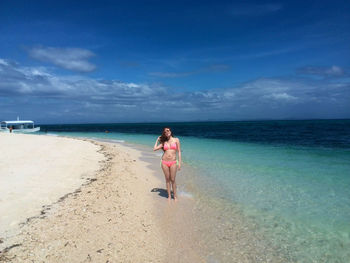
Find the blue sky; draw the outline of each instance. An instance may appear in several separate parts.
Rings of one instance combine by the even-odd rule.
[[[129,122],[215,120],[350,118],[350,1],[13,1],[1,0],[0,8],[0,120],[15,119],[18,115],[23,119],[32,119],[42,123]]]

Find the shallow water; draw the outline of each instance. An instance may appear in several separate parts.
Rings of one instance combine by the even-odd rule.
[[[264,127],[262,122],[255,124],[256,132],[252,132],[247,136],[235,141],[231,135],[236,133],[231,131],[233,123],[220,129],[218,133],[225,134],[226,139],[217,139],[213,134],[212,125],[200,126],[205,136],[190,137],[185,135],[181,137],[183,157],[186,166],[179,179],[179,187],[183,195],[194,200],[194,217],[198,223],[198,231],[205,243],[202,247],[207,249],[207,262],[228,262],[234,258],[244,262],[350,262],[350,158],[349,135],[345,133],[349,128],[349,122],[331,121],[321,123],[304,123],[299,130],[296,121],[291,124],[267,122]],[[157,135],[121,132],[87,132],[62,132],[52,131],[53,134],[94,138],[100,138],[141,145],[148,148],[150,152]],[[245,130],[251,123],[243,123],[239,130]],[[265,133],[265,138],[259,140],[259,131]],[[128,131],[134,127],[129,124]],[[298,140],[302,133],[306,135]]]

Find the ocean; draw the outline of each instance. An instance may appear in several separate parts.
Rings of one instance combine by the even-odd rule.
[[[184,165],[189,168],[187,174],[182,173],[179,188],[183,195],[202,202],[197,206],[199,225],[206,226],[202,237],[210,251],[207,262],[230,262],[233,253],[249,254],[251,262],[273,262],[277,257],[282,262],[350,262],[350,120],[294,120],[292,121],[255,121],[160,123],[113,124],[40,125],[43,134],[101,139],[141,146],[151,152],[154,143],[164,127],[170,127],[176,137],[180,138]]]

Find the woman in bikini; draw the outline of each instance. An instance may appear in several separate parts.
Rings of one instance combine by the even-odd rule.
[[[180,142],[178,138],[174,138],[170,128],[164,128],[162,135],[158,137],[153,150],[155,151],[161,149],[164,151],[161,162],[161,166],[165,176],[168,195],[168,200],[171,200],[171,186],[173,191],[174,196],[174,200],[177,201],[176,184],[175,180],[176,176],[176,172],[181,169],[181,151]],[[176,159],[176,152],[178,152],[178,162]]]

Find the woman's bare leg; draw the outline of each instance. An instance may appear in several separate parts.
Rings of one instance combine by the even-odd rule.
[[[171,196],[170,181],[170,170],[168,166],[162,163],[162,168],[165,178],[166,182],[166,186],[168,194],[168,200],[171,200]]]
[[[173,194],[174,192],[174,198],[176,202],[177,200],[176,183],[175,178],[176,178],[177,166],[178,165],[174,164],[170,167],[170,182],[172,186]]]

